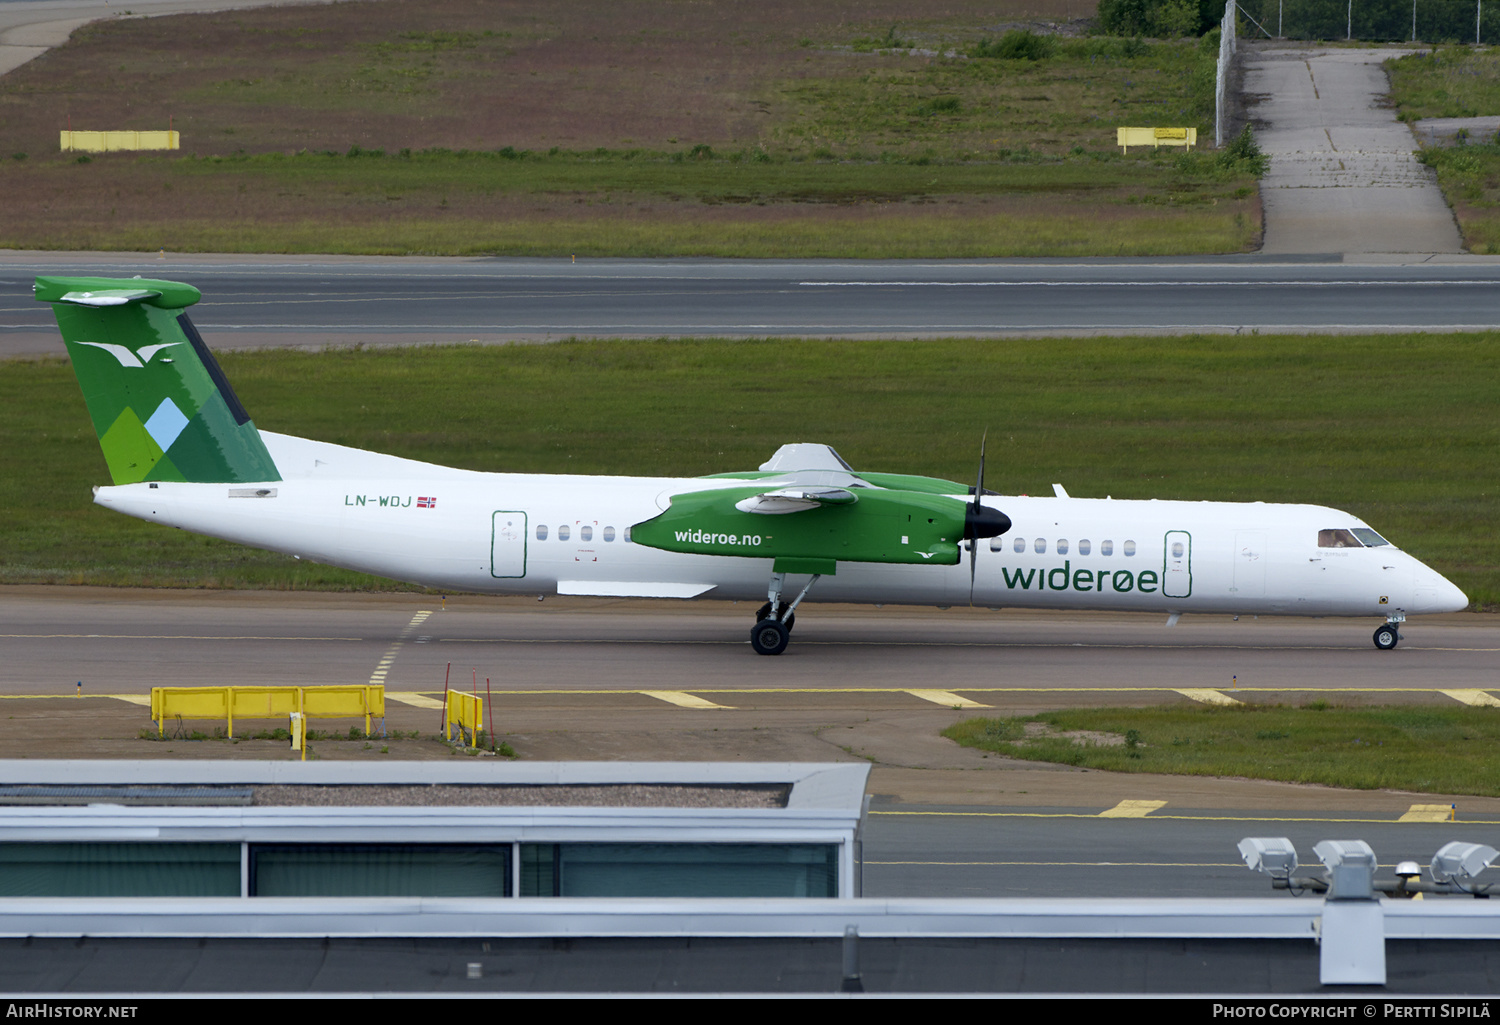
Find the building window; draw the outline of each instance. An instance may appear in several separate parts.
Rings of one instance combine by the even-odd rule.
[[[838,844],[613,844],[521,844],[520,896],[607,897],[805,897],[826,898],[838,896]]]
[[[512,844],[480,845],[414,844],[304,844],[292,845],[252,844],[250,848],[250,896],[445,896],[510,897]]]

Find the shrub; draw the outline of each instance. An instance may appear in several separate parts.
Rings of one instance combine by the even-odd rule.
[[[1051,57],[1056,51],[1056,43],[1053,37],[1035,34],[1029,30],[1011,30],[997,40],[984,40],[977,44],[970,53],[972,57],[1036,61]]]

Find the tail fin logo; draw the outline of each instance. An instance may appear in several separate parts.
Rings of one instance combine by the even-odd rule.
[[[122,345],[106,343],[79,341],[77,344],[98,348],[110,353],[125,368],[143,368],[159,351],[174,346],[184,344],[180,342],[172,342],[145,346],[135,352]]]

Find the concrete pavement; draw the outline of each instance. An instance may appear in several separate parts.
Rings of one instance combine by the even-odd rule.
[[[1325,253],[1461,253],[1460,234],[1431,169],[1416,161],[1414,137],[1388,104],[1389,83],[1381,62],[1407,52],[1390,49],[1327,49],[1290,46],[1253,49],[1245,58],[1245,94],[1260,145],[1271,158],[1271,170],[1261,182],[1266,224],[1264,254]]]

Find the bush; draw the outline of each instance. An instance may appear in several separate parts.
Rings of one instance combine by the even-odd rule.
[[[1011,30],[998,40],[984,40],[977,44],[971,52],[972,57],[1036,61],[1050,57],[1056,52],[1056,41],[1048,36],[1038,35],[1028,30]]]
[[[1217,155],[1216,162],[1222,167],[1241,170],[1251,173],[1258,177],[1263,176],[1269,168],[1269,159],[1260,148],[1255,140],[1252,127],[1248,125]]]
[[[1223,14],[1223,4],[1216,4],[1215,0],[1100,0],[1098,7],[1098,22],[1100,30],[1108,34],[1126,36],[1142,35],[1157,38],[1174,38],[1187,35],[1201,35],[1219,22]]]

